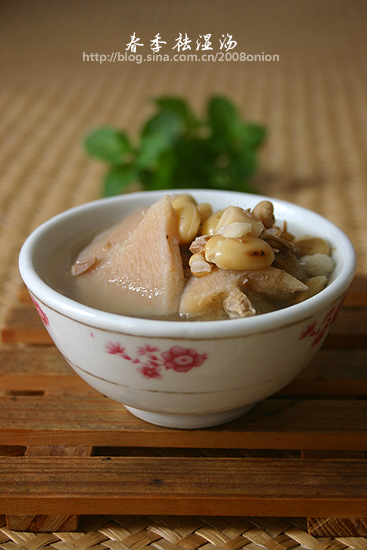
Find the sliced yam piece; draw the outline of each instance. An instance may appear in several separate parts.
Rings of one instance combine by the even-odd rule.
[[[89,269],[104,257],[112,245],[118,244],[122,244],[131,234],[143,219],[145,212],[142,208],[129,216],[120,222],[96,235],[89,245],[84,248],[79,254],[75,263],[71,268],[72,275],[78,275]]]
[[[77,289],[78,299],[83,303],[102,310],[125,315],[148,318],[158,316],[165,316],[178,313],[180,300],[185,281],[179,245],[177,217],[169,196],[164,196],[148,209],[133,231],[127,236],[125,228],[119,236],[115,226],[112,231],[112,236],[105,232],[101,238],[97,238],[94,243],[98,250],[103,250],[103,255],[100,254],[98,261],[88,270],[75,278]],[[88,252],[97,254],[90,244]]]

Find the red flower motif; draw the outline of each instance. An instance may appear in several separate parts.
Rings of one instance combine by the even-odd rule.
[[[137,370],[145,377],[151,379],[161,379],[162,377],[159,371],[159,367],[157,366],[151,366],[145,365],[143,366],[138,368]]]
[[[313,347],[317,345],[322,339],[325,333],[327,327],[324,327],[326,328],[320,330],[316,335],[316,336],[313,341],[312,346],[313,344]]]
[[[345,297],[343,297],[338,304],[331,307],[328,311],[320,324],[315,321],[307,326],[305,330],[301,334],[298,340],[300,340],[306,337],[310,337],[314,339],[313,340],[312,345],[315,346],[321,341],[327,330],[334,322],[339,313],[343,303]]]
[[[152,360],[150,360],[146,363],[151,366],[156,367],[160,366],[160,363],[156,361]]]
[[[333,324],[337,317],[342,307],[345,298],[344,296],[337,306],[331,308],[327,314],[324,320],[324,321],[328,326]]]
[[[32,297],[31,298],[41,319],[46,328],[49,324],[49,320],[46,314],[41,308],[36,300]]]
[[[186,349],[179,346],[174,346],[168,351],[161,354],[164,361],[164,365],[167,370],[172,369],[178,372],[187,372],[193,368],[201,366],[207,358],[207,354],[200,355],[193,349]]]
[[[137,350],[137,354],[140,355],[145,355],[154,352],[159,351],[159,348],[151,346],[148,344],[144,345],[146,346],[138,346]]]
[[[328,325],[332,323],[335,317],[336,310],[336,306],[334,306],[328,311],[323,321],[324,324]]]
[[[172,369],[178,372],[189,372],[192,368],[201,366],[207,358],[207,354],[200,355],[193,349],[186,349],[179,346],[172,347],[169,351],[155,354],[160,351],[158,347],[154,347],[147,344],[143,346],[137,346],[136,354],[141,357],[133,358],[126,354],[126,348],[122,346],[119,342],[114,343],[110,341],[105,346],[106,352],[113,355],[117,355],[126,360],[131,361],[132,364],[139,365],[137,369],[145,378],[158,380],[162,378],[161,370],[163,366],[167,370]]]
[[[106,349],[107,353],[115,355],[119,355],[123,358],[129,360],[130,360],[130,358],[125,352],[126,347],[122,347],[120,343],[114,343],[110,341],[106,345]]]
[[[314,336],[316,333],[315,329],[317,324],[316,320],[315,322],[314,320],[313,323],[309,324],[306,328],[301,334],[299,338],[299,340],[300,340],[308,336]]]

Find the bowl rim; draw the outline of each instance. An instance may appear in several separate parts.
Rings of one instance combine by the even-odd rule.
[[[22,279],[32,295],[49,308],[71,319],[94,328],[120,333],[140,336],[191,339],[196,340],[223,337],[234,337],[276,329],[306,320],[314,316],[320,310],[342,298],[353,279],[356,268],[356,255],[352,242],[344,232],[326,218],[315,212],[296,204],[269,196],[230,191],[201,189],[171,189],[155,191],[144,191],[94,200],[61,212],[40,225],[28,236],[21,249],[19,256],[19,268]],[[137,199],[152,199],[183,192],[195,195],[225,195],[240,196],[242,200],[247,196],[256,197],[256,201],[269,200],[273,202],[276,210],[276,205],[295,210],[301,215],[308,215],[328,226],[339,243],[345,260],[337,277],[320,293],[300,303],[275,311],[246,318],[225,320],[195,321],[143,319],[106,312],[89,307],[63,295],[49,286],[36,271],[33,260],[33,253],[39,239],[56,225],[64,222],[89,210],[91,211],[109,203],[126,202],[136,203]]]

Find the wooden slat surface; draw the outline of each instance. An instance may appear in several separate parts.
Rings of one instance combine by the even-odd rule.
[[[11,310],[6,320],[1,332],[2,341],[5,343],[42,344],[52,344],[52,340],[43,325],[32,303],[24,302]]]
[[[284,514],[288,516],[327,515],[344,515],[357,516],[365,509],[367,500],[367,460],[325,460],[264,459],[166,458],[95,457],[85,460],[55,458],[51,461],[45,458],[12,460],[8,458],[0,458],[1,477],[0,484],[0,507],[6,506],[9,512],[16,514],[27,508],[33,514],[45,513],[128,514],[143,514],[262,515],[269,516]]]
[[[188,431],[180,431],[158,427],[140,421],[125,410],[123,406],[101,397],[51,398],[36,396],[10,396],[2,399],[2,413],[0,423],[0,444],[5,445],[10,442],[14,445],[61,445],[66,443],[77,446],[82,440],[84,445],[101,446],[173,447],[184,448],[229,448],[300,449],[318,449],[367,450],[367,401],[334,399],[327,400],[298,398],[290,399],[269,399],[257,405],[249,414],[234,422],[212,429]]]

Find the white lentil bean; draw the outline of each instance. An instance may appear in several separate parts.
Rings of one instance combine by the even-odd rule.
[[[172,200],[172,205],[178,217],[178,231],[180,244],[186,244],[192,242],[198,233],[201,221],[199,213],[194,199],[189,195],[181,195]]]
[[[248,235],[240,239],[225,238],[220,235],[216,235],[209,239],[205,246],[205,259],[209,262],[213,263],[222,269],[244,270],[261,269],[272,264],[274,258],[274,253],[270,245],[261,239]]]

